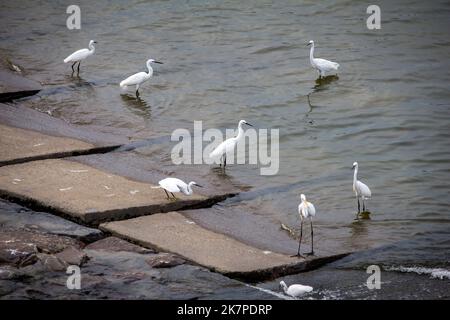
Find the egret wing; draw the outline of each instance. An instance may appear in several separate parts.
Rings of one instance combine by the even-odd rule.
[[[369,198],[371,197],[371,191],[368,186],[360,181],[357,181],[356,185],[358,192],[359,195],[364,197]]]
[[[130,76],[124,80],[120,83],[120,86],[130,86],[134,85],[139,84],[146,78],[147,74],[148,73],[142,72],[140,72]]]
[[[338,63],[334,62],[324,59],[319,58],[315,58],[314,61],[319,68],[325,71],[333,71],[338,69],[339,65]]]
[[[170,192],[179,192],[181,191],[179,187],[178,186],[180,180],[176,178],[166,178],[160,181],[159,180],[159,185],[164,189]]]
[[[309,202],[307,204],[308,211],[308,215],[311,216],[315,216],[316,212],[316,210],[313,204]]]
[[[70,55],[65,59],[64,58],[64,63],[71,62],[73,62],[81,60],[85,58],[89,55],[90,52],[89,49],[84,48],[86,49],[81,49],[76,51]]]

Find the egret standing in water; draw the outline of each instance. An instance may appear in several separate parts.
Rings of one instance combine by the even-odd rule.
[[[295,284],[291,285],[288,288],[284,281],[280,281],[280,286],[283,290],[286,295],[293,297],[298,297],[306,293],[310,293],[313,289],[311,286],[307,286],[299,284]]]
[[[310,54],[310,62],[312,67],[317,70],[319,74],[319,78],[327,76],[326,75],[326,73],[332,73],[336,74],[339,67],[338,63],[323,59],[319,58],[314,58],[314,41],[310,40],[307,46],[311,45]]]
[[[74,72],[74,67],[77,62],[78,62],[78,67],[77,69],[79,74],[81,61],[94,54],[95,52],[95,48],[94,44],[98,43],[94,40],[90,40],[89,45],[89,49],[86,48],[78,50],[70,55],[66,58],[64,59],[64,63],[73,62],[72,67],[72,72]]]
[[[358,180],[357,181],[358,167],[358,163],[354,161],[352,169],[354,169],[353,186],[353,190],[355,193],[357,199],[358,207],[358,215],[361,211],[360,210],[360,204],[359,200],[361,197],[363,204],[363,213],[365,210],[365,200],[371,198],[371,191],[367,185]]]
[[[314,217],[316,213],[316,211],[314,205],[306,200],[305,194],[301,194],[301,202],[298,207],[298,211],[300,218],[301,222],[301,226],[299,243],[297,255],[294,255],[301,257],[300,249],[302,238],[303,224],[303,220],[307,218],[311,219],[310,220],[311,228],[311,252],[306,255],[314,255],[313,244],[313,226],[312,217]]]
[[[244,134],[244,129],[241,127],[245,124],[249,126],[253,126],[252,125],[244,120],[240,120],[238,126],[238,133],[236,137],[230,138],[224,141],[217,146],[210,154],[210,158],[216,158],[220,157],[220,166],[222,166],[222,162],[224,167],[225,169],[226,163],[226,159],[227,153],[233,151],[238,142],[243,138]]]
[[[155,59],[148,59],[146,63],[147,68],[149,73],[145,72],[140,72],[130,76],[124,80],[120,82],[120,87],[124,88],[125,90],[128,86],[132,86],[135,85],[136,87],[136,96],[139,97],[139,89],[140,85],[152,77],[153,73],[153,68],[152,70],[151,64],[154,63],[163,64],[162,62],[154,60]]]
[[[169,177],[159,181],[159,187],[152,187],[155,188],[160,188],[164,189],[168,199],[170,199],[168,192],[170,192],[174,200],[176,198],[174,194],[174,193],[178,193],[180,192],[186,195],[192,195],[193,191],[191,186],[203,187],[196,183],[197,182],[192,181],[187,184],[183,181],[177,178],[173,178]]]

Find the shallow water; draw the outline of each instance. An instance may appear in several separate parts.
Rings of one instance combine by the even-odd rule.
[[[386,244],[427,233],[430,244],[438,237],[438,230],[449,230],[450,116],[449,61],[450,45],[450,4],[444,1],[381,1],[382,30],[366,29],[366,5],[355,1],[334,1],[324,5],[306,1],[280,1],[274,4],[263,1],[211,1],[206,4],[199,1],[130,1],[126,4],[119,1],[81,1],[82,27],[81,31],[69,31],[65,26],[65,5],[44,1],[7,1],[0,3],[0,53],[9,56],[46,87],[38,96],[21,102],[27,105],[78,125],[96,125],[101,131],[119,134],[134,140],[170,135],[175,128],[193,129],[193,120],[202,120],[204,128],[234,128],[239,119],[245,119],[260,128],[280,128],[280,172],[274,176],[260,176],[256,166],[231,166],[227,173],[233,183],[250,190],[247,194],[224,203],[225,209],[237,206],[250,214],[264,216],[279,229],[279,221],[291,226],[298,225],[297,207],[300,193],[305,193],[318,211],[315,221],[319,242],[356,249]],[[356,203],[352,193],[352,164],[355,160],[360,164],[360,178],[372,188],[373,199],[368,203],[372,220],[354,223]],[[143,70],[149,56],[163,61],[164,65],[156,65],[154,77],[141,88],[141,101],[134,99],[133,90],[122,95],[117,84],[129,74]],[[316,74],[309,64],[307,43],[311,38],[316,41],[316,56],[338,61],[341,66],[338,79],[316,83]],[[70,77],[70,67],[61,61],[73,51],[85,46],[92,37],[98,41],[96,54],[83,63],[80,78]],[[449,258],[405,244],[402,250],[414,265],[449,267]],[[155,148],[139,148],[135,152],[144,157],[161,159],[163,166],[171,167],[169,154],[174,143],[163,143]],[[389,257],[396,266],[397,254]],[[448,242],[441,250],[449,251]]]

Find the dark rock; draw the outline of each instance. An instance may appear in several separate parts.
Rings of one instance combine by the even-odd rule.
[[[59,252],[70,246],[80,248],[82,244],[75,239],[42,233],[35,231],[19,229],[7,228],[0,226],[0,264],[7,264],[21,267],[32,264],[38,261],[37,253],[40,252],[50,254]]]
[[[246,286],[241,283],[198,266],[186,264],[170,268],[149,268],[147,260],[149,256],[138,253],[121,251],[111,252],[104,250],[87,250],[91,260],[81,268],[81,290],[68,290],[66,286],[67,276],[65,271],[52,271],[39,260],[36,264],[19,269],[8,267],[13,272],[3,271],[4,267],[0,267],[0,299],[141,299],[193,299],[197,298],[212,299],[237,299],[241,298],[250,299],[273,299],[273,296]],[[3,273],[5,280],[1,279]]]
[[[61,259],[54,255],[44,254],[38,254],[38,258],[41,262],[48,270],[55,271],[62,271],[66,270],[69,264]]]
[[[161,253],[156,255],[155,255],[150,258],[146,259],[146,262],[153,268],[168,268],[180,265],[185,263],[185,260],[180,257],[173,254],[167,253]]]
[[[63,261],[69,265],[74,265],[81,266],[86,263],[89,259],[89,258],[83,251],[78,249],[74,247],[68,247],[61,252],[60,252],[55,255],[57,258]]]
[[[141,254],[154,253],[154,251],[149,249],[138,246],[129,242],[116,237],[108,237],[90,244],[84,248],[86,249],[93,250],[103,250],[111,252],[125,251],[130,252],[140,253]]]

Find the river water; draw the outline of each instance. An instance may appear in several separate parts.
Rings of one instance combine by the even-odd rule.
[[[317,246],[358,250],[374,247],[386,248],[382,257],[362,254],[357,264],[343,262],[345,267],[362,272],[366,265],[377,263],[389,269],[390,277],[412,275],[428,289],[441,288],[433,297],[449,297],[450,243],[449,193],[450,163],[450,4],[445,1],[378,1],[382,14],[380,31],[366,28],[367,4],[356,1],[333,1],[319,4],[314,1],[161,1],[79,1],[82,15],[81,30],[75,31],[66,29],[66,1],[15,1],[3,0],[0,5],[0,52],[18,63],[46,88],[37,97],[21,101],[26,105],[74,124],[94,126],[100,131],[122,135],[134,140],[170,135],[177,127],[192,130],[194,120],[203,121],[203,128],[235,128],[239,119],[245,119],[259,128],[280,129],[280,168],[277,175],[261,176],[258,166],[231,165],[226,174],[235,185],[249,191],[248,195],[221,204],[221,211],[236,207],[267,219],[278,230],[280,221],[290,226],[298,226],[297,208],[300,193],[305,193],[316,208]],[[371,220],[354,221],[356,204],[352,191],[352,164],[359,161],[361,179],[371,187],[373,199],[368,202]],[[156,65],[154,77],[140,89],[141,100],[136,100],[132,90],[125,94],[119,90],[118,83],[132,73],[144,70],[146,60],[151,57],[163,61],[164,65]],[[309,63],[309,49],[304,45],[311,39],[316,41],[316,56],[340,62],[339,77],[316,82],[317,75]],[[82,64],[80,78],[70,77],[70,67],[61,61],[73,51],[86,46],[90,38],[98,41],[95,55]],[[166,142],[150,152],[144,148],[134,151],[149,159],[157,153],[162,166],[170,167],[170,151],[175,143]],[[389,298],[414,297],[405,289],[396,291]],[[372,297],[362,294],[340,292],[339,298]],[[320,286],[327,277],[311,276],[311,281]],[[430,277],[434,269],[444,270],[445,277]],[[337,287],[346,280],[336,277]]]

